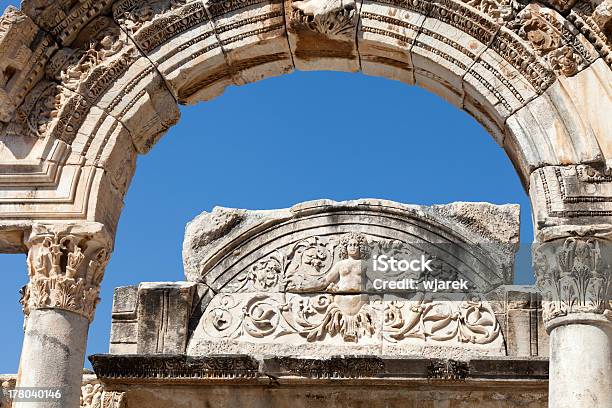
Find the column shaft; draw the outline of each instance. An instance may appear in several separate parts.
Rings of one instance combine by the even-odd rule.
[[[59,309],[42,309],[31,311],[27,321],[24,339],[17,387],[39,387],[52,390],[57,388],[61,394],[61,398],[38,402],[15,402],[13,408],[58,408],[79,407],[80,401],[82,375],[89,323],[88,319],[79,314]]]

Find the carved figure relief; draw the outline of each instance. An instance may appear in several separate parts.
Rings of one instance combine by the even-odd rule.
[[[356,3],[352,0],[304,0],[292,2],[292,16],[291,25],[296,28],[301,28],[333,37],[351,37],[356,24]]]
[[[76,39],[70,47],[63,48],[54,54],[46,69],[46,76],[59,82],[66,88],[77,93],[80,84],[93,72],[94,68],[112,59],[120,54],[128,44],[126,36],[116,24],[107,17],[98,17],[82,30],[88,34]]]
[[[269,341],[279,339],[298,343],[297,336],[306,342],[337,341],[344,343],[361,343],[367,339],[380,340],[383,336],[392,343],[412,338],[435,343],[469,343],[478,345],[491,343],[499,337],[500,329],[493,312],[488,304],[476,296],[459,294],[458,298],[435,298],[419,293],[412,299],[395,298],[390,300],[379,295],[365,294],[371,269],[370,254],[374,251],[408,258],[411,247],[398,241],[368,236],[362,233],[351,232],[339,235],[309,237],[260,259],[235,278],[238,286],[229,286],[212,300],[199,323],[206,339],[220,338],[251,342]],[[457,276],[457,271],[450,268],[441,268],[444,263],[437,259],[436,276]],[[412,273],[413,280],[424,279],[429,273]],[[390,279],[398,277],[391,273]]]

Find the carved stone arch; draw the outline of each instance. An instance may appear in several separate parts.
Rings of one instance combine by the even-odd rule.
[[[227,85],[239,85],[298,69],[360,71],[426,87],[474,116],[507,152],[527,188],[541,188],[542,173],[554,166],[582,164],[604,170],[612,158],[611,125],[604,112],[610,105],[610,53],[609,20],[604,10],[581,1],[526,5],[516,0],[497,0],[493,2],[447,0],[307,1],[251,0],[246,2],[186,0],[63,1],[59,2],[24,2],[22,10],[8,7],[0,23],[1,80],[0,85],[0,207],[3,251],[23,251],[23,235],[32,221],[83,220],[101,222],[113,232],[122,207],[122,200],[133,172],[137,153],[146,153],[179,118],[177,103],[193,103],[218,96]],[[537,212],[544,211],[537,198]]]

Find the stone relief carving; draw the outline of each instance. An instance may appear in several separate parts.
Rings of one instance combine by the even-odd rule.
[[[297,29],[304,29],[334,37],[352,37],[356,24],[356,3],[352,0],[304,0],[292,2],[291,26]]]
[[[592,60],[590,53],[565,24],[550,10],[535,4],[526,7],[518,13],[517,18],[510,24],[518,33],[521,37],[529,42],[539,56],[546,60],[557,75],[570,76],[575,74]]]
[[[99,301],[99,291],[105,268],[110,258],[109,249],[102,247],[92,251],[88,246],[87,237],[70,234],[48,233],[35,236],[31,243],[31,248],[28,254],[27,262],[30,283],[23,288],[21,301],[26,317],[32,309],[51,308],[56,308],[76,312],[92,321],[96,306]]]
[[[500,334],[500,328],[494,312],[488,304],[482,301],[478,295],[468,295],[460,301],[441,298],[433,299],[431,294],[418,293],[412,300],[393,300],[385,303],[384,318],[384,330],[383,335],[388,341],[396,342],[409,338],[421,339],[425,341],[446,342],[454,341],[460,343],[485,344],[493,342]]]
[[[428,378],[434,380],[457,380],[455,381],[463,380],[469,375],[469,368],[467,362],[452,360],[433,360],[428,367]]]
[[[609,66],[612,66],[612,54],[611,50],[612,38],[612,2],[609,0],[583,0],[576,3],[575,7],[572,8],[567,18],[590,42],[604,59]]]
[[[394,343],[407,338],[417,338],[426,341],[489,344],[499,336],[500,329],[491,307],[474,295],[457,299],[434,299],[421,293],[409,300],[396,300],[382,303],[380,296],[369,296],[364,293],[371,249],[391,251],[397,257],[407,246],[391,240],[371,239],[360,233],[348,233],[340,236],[314,236],[293,244],[284,253],[280,250],[258,261],[237,279],[237,293],[223,292],[213,299],[203,317],[204,329],[208,337],[233,339],[276,338],[296,334],[311,342],[337,337],[346,342],[357,342],[366,337],[381,336],[380,327],[384,327],[384,336]],[[425,276],[417,272],[411,277],[416,280]],[[442,275],[451,271],[440,269]],[[457,271],[452,271],[453,278],[457,277]]]
[[[548,243],[540,244],[534,248],[533,261],[536,277],[536,283],[542,292],[543,298],[543,320],[547,321],[573,313],[593,313],[606,315],[612,320],[612,274],[610,262],[611,246],[609,242],[595,238],[570,237],[563,240],[559,240]]]
[[[281,370],[290,374],[310,378],[362,378],[373,377],[385,371],[385,365],[383,359],[369,357],[357,358],[353,358],[333,357],[329,359],[306,359],[298,358],[278,357],[274,359],[278,364]]]
[[[423,253],[432,260],[432,271],[414,272],[389,271],[384,275],[388,278],[411,278],[418,282],[429,279],[453,280],[457,278],[459,272],[450,265],[433,255],[429,255],[422,244],[420,248],[414,248],[398,240],[371,237],[361,233],[350,233],[339,236],[315,236],[302,240],[283,250],[278,250],[258,261],[245,272],[237,277],[237,285],[231,288],[237,292],[260,291],[279,291],[295,293],[311,293],[325,291],[332,293],[354,293],[366,290],[374,276],[370,254],[384,254],[400,259],[410,259],[417,253]]]
[[[58,81],[67,88],[73,91],[78,91],[79,84],[83,82],[92,72],[94,68],[106,61],[119,54],[127,44],[127,42],[119,27],[113,24],[108,18],[101,17],[97,20],[92,22],[93,32],[91,38],[86,42],[77,48],[68,47],[62,49],[55,54],[47,68],[47,75],[52,78]],[[79,46],[78,41],[74,45]]]
[[[308,342],[323,340],[328,336],[341,338],[346,342],[356,342],[365,337],[372,337],[380,334],[376,324],[379,319],[379,305],[371,304],[368,295],[337,295],[325,294],[306,296],[278,293],[260,293],[256,292],[242,295],[222,294],[217,296],[209,305],[202,319],[204,331],[209,338],[246,339],[260,339],[265,337],[275,339],[294,334],[303,337]]]
[[[490,16],[500,24],[504,24],[512,20],[515,16],[517,11],[522,6],[515,0],[467,0],[466,3],[484,13]]]
[[[609,223],[612,216],[612,177],[609,169],[600,166],[586,165],[574,165],[570,166],[549,166],[541,168],[532,173],[530,191],[533,203],[538,203],[535,215],[537,224],[542,227],[558,224],[557,218],[564,218],[571,220],[573,224],[582,224],[576,220],[585,217],[598,217],[602,223]]]
[[[81,390],[80,408],[126,408],[126,401],[124,393],[112,391],[105,391],[103,385],[97,381],[93,381],[91,382],[86,382],[82,385]]]
[[[181,7],[192,0],[159,0],[155,1],[133,0],[125,0],[117,2],[113,5],[113,14],[118,23],[124,27],[131,34],[135,33],[158,16],[170,11]]]
[[[16,385],[16,378],[0,378],[0,408],[11,408],[11,401],[9,400],[8,391],[13,390]]]
[[[158,379],[184,377],[187,373],[190,378],[223,379],[239,379],[254,378],[258,377],[259,363],[252,356],[240,355],[188,356],[182,355],[165,355],[140,355],[120,356],[96,355],[90,356],[90,360],[98,377],[103,379],[108,378],[153,378]],[[115,392],[114,401],[121,400],[121,393]],[[110,407],[115,408],[112,404]]]

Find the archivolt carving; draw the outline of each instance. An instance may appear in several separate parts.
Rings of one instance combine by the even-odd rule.
[[[231,2],[172,0],[125,0],[112,2],[86,0],[57,2],[25,0],[22,12],[10,7],[0,21],[0,160],[11,164],[1,167],[2,177],[19,179],[21,190],[1,190],[0,211],[12,220],[31,220],[41,213],[45,219],[88,219],[115,224],[127,180],[119,178],[111,182],[118,192],[104,185],[109,179],[96,174],[92,166],[115,176],[120,160],[103,161],[105,146],[113,150],[122,133],[128,133],[137,151],[145,153],[178,118],[175,99],[192,102],[218,95],[227,84],[249,82],[294,68],[357,70],[404,80],[433,89],[475,115],[503,143],[527,182],[531,170],[549,164],[605,161],[611,155],[602,139],[606,130],[584,118],[575,94],[562,101],[547,91],[558,77],[576,78],[601,55],[610,64],[609,1],[555,2],[552,8],[509,0],[445,0],[440,2],[381,0],[367,5],[352,1],[303,0],[285,4],[257,1]],[[539,123],[540,133],[510,125],[533,99],[542,101],[553,98],[556,112],[570,112],[566,117],[554,116],[555,125]],[[544,146],[580,144],[594,147],[586,152]],[[92,145],[100,150],[89,158],[84,151]],[[61,86],[54,89],[45,82],[44,74]],[[605,83],[606,77],[599,71],[593,74]],[[309,43],[314,32],[319,37],[315,45]],[[567,123],[585,124],[578,131]],[[113,210],[99,211],[102,202]],[[41,187],[51,193],[43,198]],[[11,249],[23,245],[12,241]],[[71,191],[65,195],[59,184]],[[62,141],[61,151],[53,146]],[[602,101],[606,91],[598,90]]]
[[[191,0],[158,0],[154,1],[136,0],[123,0],[116,2],[113,6],[113,14],[118,23],[125,27],[127,31],[133,34],[153,20],[158,16],[162,15],[167,12],[182,7]]]
[[[532,3],[524,8],[518,15],[512,25],[525,40],[529,41],[535,51],[549,63],[557,75],[572,76],[591,62],[594,58],[583,43],[578,39],[574,29],[562,21],[560,17],[553,11]]]

